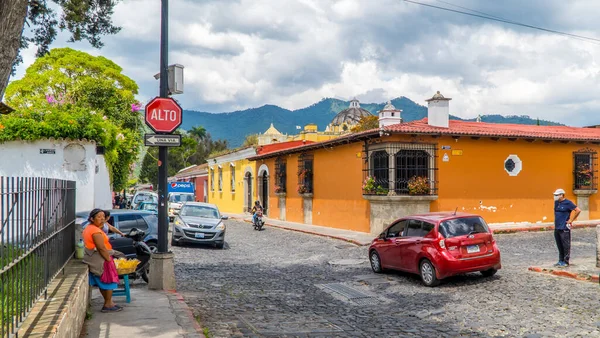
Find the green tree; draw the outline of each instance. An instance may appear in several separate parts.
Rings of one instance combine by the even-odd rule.
[[[58,48],[39,58],[27,69],[24,77],[11,83],[6,90],[5,97],[8,104],[19,111],[26,112],[37,112],[51,110],[61,112],[83,111],[88,115],[98,115],[114,124],[121,131],[117,136],[118,146],[109,149],[105,154],[108,162],[114,190],[120,190],[125,188],[130,171],[130,166],[136,159],[141,143],[142,124],[139,104],[135,98],[139,88],[133,80],[122,74],[122,68],[104,57],[95,57],[86,53],[68,48]]]
[[[370,130],[379,128],[379,124],[378,117],[374,115],[368,115],[370,116],[365,116],[361,117],[358,124],[351,129],[352,132],[358,132]]]
[[[119,33],[120,29],[112,24],[112,16],[115,5],[121,0],[0,0],[0,17],[2,21],[0,28],[0,45],[2,49],[0,56],[0,97],[2,97],[14,66],[23,61],[18,52],[32,43],[38,47],[37,56],[43,56],[49,51],[49,47],[56,37],[58,30],[67,30],[70,34],[69,42],[87,40],[94,48],[101,48],[103,44],[100,38],[104,35]],[[62,11],[62,15],[57,19],[56,10],[58,6]]]
[[[168,166],[167,171],[169,176],[173,176],[182,169],[191,165],[196,165],[205,163],[210,153],[227,149],[227,142],[224,140],[213,141],[207,132],[205,138],[198,143],[193,136],[185,135],[182,138],[182,147],[174,147],[169,149],[168,162]],[[158,147],[150,147],[143,160],[139,178],[142,183],[151,183],[156,187],[158,182]]]
[[[242,146],[245,147],[254,146],[258,145],[258,134],[250,134],[252,135],[247,135],[244,141]]]
[[[202,126],[194,126],[189,132],[189,134],[196,138],[197,141],[200,141],[206,138],[207,134],[207,133],[206,129]]]

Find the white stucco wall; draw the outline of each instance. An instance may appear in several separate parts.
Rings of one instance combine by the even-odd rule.
[[[15,177],[43,177],[70,180],[76,181],[76,211],[90,210],[96,207],[109,207],[111,203],[109,176],[103,156],[96,156],[96,142],[86,141],[56,140],[42,140],[33,142],[17,141],[0,144],[0,176]],[[41,154],[42,149],[54,151],[54,153]],[[98,172],[95,171],[98,164]]]
[[[94,207],[105,209],[112,209],[112,196],[110,180],[108,169],[103,155],[96,155],[96,164],[98,169],[96,174],[94,182]]]

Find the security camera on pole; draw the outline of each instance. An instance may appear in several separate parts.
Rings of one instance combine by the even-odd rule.
[[[160,290],[174,290],[176,286],[174,276],[173,252],[169,252],[168,243],[168,212],[167,189],[168,147],[180,146],[181,140],[180,135],[171,134],[182,124],[182,109],[176,101],[169,97],[169,94],[183,94],[183,67],[179,65],[168,67],[168,0],[161,0],[161,34],[160,57],[160,72],[157,76],[160,80],[160,95],[149,102],[145,108],[145,122],[156,134],[145,134],[145,146],[159,146],[158,177],[158,252],[153,253],[150,265],[149,284],[149,289]]]

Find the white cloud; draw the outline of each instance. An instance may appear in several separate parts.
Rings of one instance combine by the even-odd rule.
[[[600,89],[600,46],[561,36],[419,7],[396,0],[361,1],[357,0],[179,0],[170,3],[170,62],[185,65],[185,94],[177,97],[187,109],[226,111],[268,104],[277,104],[289,109],[301,108],[327,97],[358,98],[382,102],[398,96],[406,96],[421,104],[437,90],[452,98],[451,111],[458,116],[469,117],[491,113],[528,115],[570,123],[597,123],[596,112],[600,107],[596,94]],[[160,4],[139,0],[130,0],[117,4],[114,21],[124,29],[117,35],[105,38],[106,47],[99,51],[78,43],[77,48],[114,59],[141,87],[140,98],[147,99],[155,95],[159,83],[150,77],[158,71],[158,59],[160,24]],[[599,26],[594,14],[600,6],[596,1],[585,1],[527,4],[516,12],[517,1],[500,4],[469,1],[465,5],[512,19],[593,37]],[[25,64],[32,64],[35,49],[24,52]],[[66,38],[61,36],[55,46],[64,46]],[[20,67],[18,78],[25,68]],[[536,11],[536,17],[527,14]]]

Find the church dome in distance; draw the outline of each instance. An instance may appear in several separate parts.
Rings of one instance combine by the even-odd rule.
[[[353,125],[358,124],[358,123],[362,117],[371,116],[373,115],[370,112],[360,107],[359,101],[356,98],[352,100],[351,99],[349,108],[343,110],[336,115],[333,119],[331,123],[333,125],[340,125],[344,124]]]

